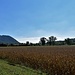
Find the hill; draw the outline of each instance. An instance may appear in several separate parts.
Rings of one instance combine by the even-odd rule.
[[[0,35],[0,44],[11,44],[18,45],[19,43],[17,40],[10,36],[6,35]]]

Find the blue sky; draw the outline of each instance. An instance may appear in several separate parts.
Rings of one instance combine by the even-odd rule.
[[[59,38],[57,39],[62,39],[66,37],[75,37],[75,0],[0,0],[0,34],[2,35],[7,34],[5,35],[10,35],[14,37],[20,41],[21,42],[26,42],[24,41],[28,40],[32,42],[38,42],[36,41],[40,39],[39,38],[43,36],[48,37],[52,35],[56,36],[57,37]]]

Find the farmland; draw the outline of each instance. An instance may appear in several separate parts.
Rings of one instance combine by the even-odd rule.
[[[45,47],[41,46],[34,46],[30,47],[31,46],[27,47],[0,47],[0,59],[6,60],[9,61],[9,64],[12,65],[18,64],[24,66],[32,68],[35,70],[39,70],[43,73],[46,73],[48,75],[75,75],[75,46],[43,46]]]
[[[10,65],[8,61],[2,60],[0,58],[0,75],[41,75],[41,72],[36,70],[34,70],[31,68],[23,66],[16,64],[14,65],[16,66]],[[43,73],[42,75],[47,75]]]

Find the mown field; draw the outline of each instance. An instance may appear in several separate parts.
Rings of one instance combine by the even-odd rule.
[[[0,59],[2,59],[6,60],[10,62],[9,64],[12,65],[18,64],[24,66],[32,68],[38,71],[39,69],[42,73],[46,73],[48,75],[75,75],[75,46],[48,46],[40,47],[42,46],[35,47],[37,46],[33,47],[34,46],[30,47],[0,47]]]

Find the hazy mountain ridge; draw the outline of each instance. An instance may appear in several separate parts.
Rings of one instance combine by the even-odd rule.
[[[19,43],[17,40],[12,37],[8,35],[0,35],[0,44],[3,44],[1,43],[6,44],[14,44],[18,45]]]

